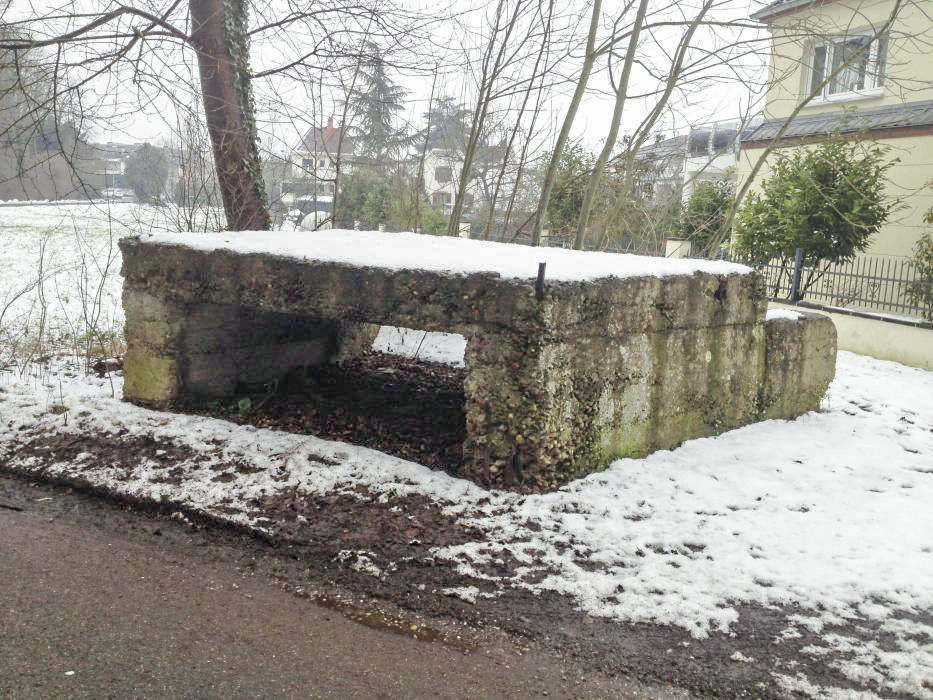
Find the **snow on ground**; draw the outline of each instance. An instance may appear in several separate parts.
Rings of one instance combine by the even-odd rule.
[[[569,484],[556,493],[533,496],[484,491],[470,483],[365,448],[208,419],[148,411],[121,403],[121,380],[4,371],[0,354],[0,462],[27,471],[48,458],[9,463],[10,450],[36,433],[96,433],[152,437],[158,444],[190,446],[195,455],[177,464],[184,476],[180,486],[162,479],[171,449],[144,450],[131,468],[103,463],[90,453],[54,463],[49,472],[143,498],[170,501],[221,519],[264,530],[261,498],[293,488],[312,494],[348,493],[360,485],[390,500],[422,493],[486,534],[483,540],[433,552],[464,572],[464,584],[448,592],[468,600],[513,588],[564,593],[589,613],[619,620],[677,625],[697,636],[733,632],[740,605],[750,603],[796,610],[774,644],[789,644],[803,632],[820,634],[803,652],[832,666],[859,687],[933,700],[933,373],[840,352],[837,375],[821,411],[790,421],[768,421],[635,460],[617,460],[605,471]],[[45,240],[45,322],[49,337],[78,334],[96,312],[99,327],[118,329],[121,322],[118,236],[172,227],[164,213],[136,205],[0,207],[0,313],[14,293],[36,276],[39,250]],[[428,360],[462,364],[462,337],[383,327],[375,348]],[[0,315],[0,334],[19,337],[40,322],[39,289],[32,288]],[[849,691],[820,687],[790,667],[773,671],[783,689],[816,697],[857,697]],[[392,569],[355,552],[353,565],[389,576]],[[245,463],[260,470],[234,468]]]
[[[121,262],[117,241],[124,236],[159,230],[174,230],[189,224],[197,228],[213,225],[219,216],[216,211],[188,212],[169,207],[160,208],[120,203],[87,202],[79,204],[0,206],[0,367],[11,361],[11,355],[20,357],[65,350],[76,354],[89,337],[100,344],[101,340],[118,338],[124,320],[121,302],[122,280],[119,274]]]
[[[299,236],[289,233],[267,231],[205,234],[155,233],[140,237],[147,243],[184,246],[199,250],[228,250],[237,253],[265,253],[302,259],[341,263],[394,270],[413,269],[456,274],[495,272],[504,278],[533,279],[537,277],[538,262],[547,262],[546,275],[549,280],[576,281],[613,277],[689,275],[699,271],[717,274],[749,274],[750,268],[733,263],[683,258],[668,258],[547,248],[533,249],[523,245],[408,233],[392,233],[369,231],[330,230],[313,232]]]
[[[373,344],[373,350],[408,358],[463,367],[466,339],[460,334],[437,333],[392,326],[382,326]]]
[[[0,340],[6,345],[33,339],[41,325],[43,340],[61,347],[70,345],[75,337],[86,331],[89,319],[103,329],[111,329],[121,324],[120,287],[116,277],[119,271],[119,252],[116,248],[116,238],[127,233],[118,220],[108,219],[108,209],[92,204],[69,206],[14,206],[0,208]],[[125,205],[113,205],[125,219],[136,208]],[[5,358],[0,348],[0,366]]]
[[[554,493],[528,496],[485,491],[467,482],[364,448],[201,418],[148,411],[113,400],[108,379],[7,379],[0,386],[0,452],[37,431],[146,435],[163,445],[188,445],[196,456],[181,463],[185,476],[180,486],[159,480],[158,458],[143,455],[130,472],[101,463],[89,454],[55,464],[50,473],[86,480],[128,494],[183,503],[207,514],[263,530],[260,499],[291,488],[311,494],[348,493],[361,486],[389,501],[408,494],[425,494],[486,536],[480,541],[435,550],[434,556],[453,562],[465,576],[463,590],[473,585],[485,595],[513,587],[567,594],[588,613],[626,621],[682,626],[698,638],[717,633],[730,634],[738,619],[737,605],[749,603],[795,610],[775,645],[799,637],[802,629],[820,634],[820,642],[803,649],[866,689],[933,699],[933,373],[840,352],[837,375],[822,411],[791,421],[766,421],[638,459],[617,460],[605,471],[574,482]],[[790,668],[774,670],[782,687],[820,697],[842,697],[834,689],[819,688]],[[262,471],[238,470],[229,465],[246,462]],[[216,479],[218,464],[227,471],[229,482]],[[30,469],[30,459],[16,467]]]

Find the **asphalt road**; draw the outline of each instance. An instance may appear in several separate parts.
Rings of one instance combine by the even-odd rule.
[[[466,651],[443,643],[429,642],[358,624],[339,613],[288,592],[267,576],[247,576],[203,546],[178,547],[170,538],[142,538],[106,517],[89,517],[79,497],[61,490],[2,479],[0,483],[0,698],[256,697],[361,698],[686,697],[680,693],[647,686],[624,678],[605,678],[586,673],[561,656],[526,648],[507,638]],[[184,527],[166,520],[165,528]]]

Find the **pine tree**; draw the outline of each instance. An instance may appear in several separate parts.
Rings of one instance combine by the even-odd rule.
[[[355,131],[362,155],[370,157],[382,162],[394,155],[410,141],[404,131],[396,128],[396,117],[402,110],[402,102],[408,91],[393,81],[388,72],[388,68],[383,51],[375,44],[367,44],[366,50],[371,52],[372,56],[360,70],[358,79],[362,86],[352,91],[349,98],[349,106],[356,119]]]
[[[426,125],[425,132],[429,127],[428,138],[428,148],[462,150],[468,137],[470,129],[469,122],[472,112],[453,97],[446,96],[438,99],[432,107],[423,116]]]

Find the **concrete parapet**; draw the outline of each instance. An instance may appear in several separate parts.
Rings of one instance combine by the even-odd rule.
[[[830,319],[822,315],[797,311],[785,311],[778,315],[768,318],[765,324],[765,334],[767,363],[761,390],[761,418],[793,418],[809,411],[818,409],[822,398],[834,376],[837,338],[835,326]]]
[[[809,319],[790,326],[765,321],[766,302],[760,276],[747,269],[720,274],[696,269],[688,273],[552,280],[536,294],[534,277],[516,278],[483,271],[461,273],[359,266],[325,260],[195,248],[123,239],[127,344],[125,398],[158,406],[196,396],[231,396],[242,389],[270,383],[301,367],[352,357],[368,350],[379,324],[463,334],[467,341],[465,357],[466,436],[462,475],[486,486],[546,490],[603,467],[614,457],[639,456],[696,437],[715,434],[766,417],[789,417],[816,408],[832,374],[835,352],[833,328]]]

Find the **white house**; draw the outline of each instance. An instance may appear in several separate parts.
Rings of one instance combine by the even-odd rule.
[[[298,206],[307,211],[331,211],[338,166],[342,173],[348,172],[355,145],[353,138],[349,136],[347,126],[335,127],[330,117],[324,127],[312,127],[305,132],[298,147],[290,155],[288,178],[282,184],[281,203],[287,207]]]
[[[463,160],[458,150],[435,148],[427,151],[424,158],[422,187],[429,202],[433,207],[446,215],[450,214],[458,191],[463,165]],[[464,203],[464,210],[471,209],[477,197],[481,195],[481,188],[474,179],[468,183]],[[416,173],[419,163],[419,159],[415,158],[414,167]]]
[[[717,122],[691,128],[689,133],[661,140],[641,148],[636,156],[641,172],[640,181],[645,195],[658,201],[673,197],[680,197],[683,201],[687,200],[700,183],[711,182],[734,176],[739,149],[738,144],[739,126],[738,122]]]

